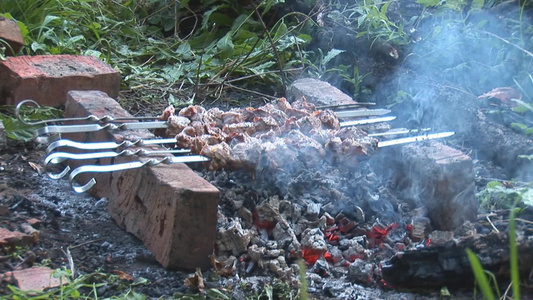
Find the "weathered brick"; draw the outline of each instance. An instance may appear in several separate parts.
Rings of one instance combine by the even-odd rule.
[[[295,81],[287,88],[287,99],[291,102],[304,96],[309,102],[319,106],[324,105],[336,105],[355,104],[356,102],[350,97],[338,89],[327,82],[312,78],[303,78]]]
[[[25,99],[33,99],[42,105],[58,107],[64,105],[69,90],[100,90],[105,92],[113,98],[117,98],[120,88],[121,77],[119,72],[95,57],[89,56],[61,55],[44,55],[42,56],[27,56],[9,57],[4,61],[0,61],[0,104],[14,105]]]
[[[397,181],[401,183],[403,195],[412,200],[416,206],[425,206],[433,227],[438,230],[453,230],[461,225],[466,221],[473,221],[477,218],[478,203],[475,197],[474,190],[475,185],[474,181],[473,162],[471,158],[460,151],[452,148],[436,141],[432,141],[425,143],[414,143],[405,145],[398,150],[395,161],[397,168]]]
[[[86,183],[93,175],[98,182],[91,192],[98,197],[106,197],[109,201],[108,209],[116,222],[128,231],[140,238],[164,267],[191,270],[198,267],[206,269],[210,267],[209,255],[213,253],[216,236],[217,210],[219,191],[209,183],[200,177],[185,164],[176,164],[172,165],[161,165],[111,173],[92,174],[80,177],[82,183]],[[66,117],[79,117],[91,114],[99,116],[110,115],[117,117],[131,116],[116,102],[100,91],[70,91],[66,105]],[[126,138],[132,140],[139,138],[154,138],[148,131],[124,131],[112,133],[100,131],[95,133],[84,133],[67,136],[71,139],[84,142],[107,141],[121,141]],[[126,162],[134,158],[121,157],[113,160],[108,159],[97,162],[104,164]],[[94,163],[85,160],[82,164]],[[74,167],[78,165],[71,161]]]
[[[0,249],[7,248],[8,251],[13,250],[17,247],[23,247],[31,245],[35,242],[32,236],[22,233],[18,231],[11,231],[7,229],[0,227]]]
[[[6,55],[15,55],[20,51],[24,44],[23,38],[21,33],[20,28],[16,22],[10,19],[0,16],[0,39],[4,40],[11,47],[6,47]]]
[[[59,287],[62,281],[64,284],[69,281],[63,276],[61,281],[60,278],[56,278],[52,276],[53,270],[47,267],[33,267],[28,269],[18,270],[6,273],[1,277],[11,277],[11,279],[18,286],[20,290],[25,291],[41,291],[48,288]]]

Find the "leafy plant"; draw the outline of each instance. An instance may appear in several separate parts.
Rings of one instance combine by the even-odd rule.
[[[12,139],[26,141],[30,141],[33,137],[33,131],[39,127],[37,126],[33,126],[22,123],[16,118],[12,112],[13,107],[9,106],[0,106],[0,119],[4,124],[6,136]],[[27,120],[35,121],[59,118],[63,116],[63,111],[52,107],[42,106],[38,108],[27,106],[22,106],[20,110],[22,116]]]
[[[509,218],[509,239],[510,261],[511,286],[513,295],[513,299],[519,300],[521,296],[520,289],[519,259],[518,248],[516,240],[516,215],[519,208],[515,207],[519,204],[519,199],[516,199],[511,206]],[[484,270],[476,254],[471,249],[466,249],[466,252],[471,265],[471,267],[477,282],[486,300],[487,299],[497,299],[492,289],[486,276],[486,274],[492,274],[489,272]],[[492,275],[493,279],[498,295],[500,294],[494,276]],[[529,199],[533,199],[530,194]]]
[[[120,275],[97,272],[80,276],[72,281],[70,270],[66,269],[56,269],[51,276],[58,279],[60,283],[59,287],[49,289],[45,291],[22,291],[18,288],[14,286],[7,286],[12,294],[6,295],[9,299],[62,299],[99,299],[97,289],[104,286],[108,286],[114,290],[117,298],[130,299],[143,299],[146,297],[134,291],[135,286],[148,284],[147,279],[141,278],[132,282],[120,278]]]
[[[515,205],[528,205],[533,206],[533,188],[527,186],[523,187],[513,187],[502,183],[498,181],[492,181],[487,183],[487,187],[476,195],[480,203],[480,208],[487,210],[508,209]]]

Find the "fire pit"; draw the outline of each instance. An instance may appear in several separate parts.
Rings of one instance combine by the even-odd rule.
[[[379,144],[371,135],[364,134],[369,149],[357,144],[358,151],[336,152],[335,157],[321,156],[320,147],[303,147],[294,155],[287,148],[257,161],[231,158],[216,152],[227,147],[213,148],[208,142],[201,144],[183,138],[181,146],[212,158],[206,169],[193,166],[194,171],[183,165],[161,165],[110,173],[95,174],[96,184],[92,191],[98,196],[109,198],[109,210],[117,223],[142,239],[163,266],[187,270],[212,267],[230,286],[234,277],[274,276],[296,284],[300,257],[305,261],[311,291],[345,299],[353,298],[361,288],[350,284],[389,287],[425,287],[458,286],[473,279],[464,251],[466,247],[480,250],[491,239],[499,239],[494,235],[480,236],[475,233],[483,228],[476,225],[477,203],[474,197],[472,160],[461,152],[437,142],[410,145],[399,148],[385,148],[373,153]],[[98,92],[71,92],[67,105],[67,117],[111,114],[125,118],[129,116],[113,100]],[[127,131],[112,135],[105,131],[68,134],[69,139],[83,142],[112,141],[119,143],[126,139],[133,141],[148,141],[155,138],[146,132]],[[118,156],[111,158],[100,158],[89,163],[95,165],[117,165],[131,161],[131,156]],[[261,149],[261,155],[267,151],[252,142],[246,152]],[[177,131],[169,126],[170,135],[183,134],[186,126]],[[502,257],[495,260],[493,266],[500,266],[506,260]],[[71,160],[71,168],[88,164]],[[89,180],[88,174],[80,174],[83,183]],[[237,117],[237,110],[226,116]],[[373,136],[387,135],[377,131]],[[332,146],[328,150],[346,148]],[[98,111],[103,106],[109,111]],[[245,126],[238,130],[251,130]]]

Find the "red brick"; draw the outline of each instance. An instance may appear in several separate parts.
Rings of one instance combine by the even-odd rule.
[[[90,192],[99,197],[106,197],[109,201],[108,208],[114,220],[129,232],[139,237],[162,265],[167,268],[193,270],[199,267],[205,269],[210,267],[209,255],[213,253],[216,236],[217,212],[219,197],[219,191],[184,164],[162,165],[112,173],[93,174],[80,178],[82,183],[86,183],[93,175],[98,183]],[[107,114],[117,117],[131,116],[115,101],[99,91],[71,91],[66,104],[66,117],[79,117],[91,114],[102,116]],[[154,138],[148,131],[125,131],[112,134],[105,131],[94,133],[70,135],[70,139],[84,142],[91,141],[121,141],[126,137],[131,140],[138,138]],[[124,157],[113,160],[101,160],[100,163],[120,163],[133,159]],[[95,163],[86,161],[81,163]]]
[[[7,42],[11,49],[7,46],[6,53],[8,55],[14,55],[20,51],[24,44],[23,38],[19,27],[17,23],[10,19],[0,16],[0,38]]]
[[[53,270],[47,267],[33,267],[28,269],[18,270],[4,274],[4,277],[11,277],[19,288],[20,290],[25,291],[41,291],[48,288],[59,287],[61,282],[59,278],[55,278],[52,276]],[[64,276],[62,279],[63,284],[69,282]]]
[[[25,99],[33,99],[42,105],[59,107],[64,104],[67,98],[67,93],[71,90],[100,90],[105,92],[113,98],[118,98],[121,78],[120,73],[95,57],[89,56],[59,55],[44,55],[42,56],[27,56],[9,57],[4,61],[0,61],[0,104],[14,105]]]
[[[452,148],[436,141],[425,143],[414,143],[405,145],[399,149],[396,163],[400,165],[397,175],[404,186],[403,194],[408,197],[418,206],[426,207],[428,216],[434,229],[448,231],[456,229],[466,221],[474,221],[477,216],[478,204],[474,193],[475,185],[472,159],[460,151]]]
[[[35,239],[30,235],[24,234],[18,231],[11,231],[7,229],[0,227],[0,248],[10,248],[15,249],[15,247],[22,247],[32,245]]]

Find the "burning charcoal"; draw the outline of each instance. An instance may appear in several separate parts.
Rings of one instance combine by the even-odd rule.
[[[371,210],[381,219],[387,222],[391,222],[397,220],[398,218],[393,206],[390,202],[385,199],[381,199],[380,194],[371,194],[368,190],[365,194],[365,198],[366,202]]]
[[[262,260],[265,255],[267,250],[265,247],[260,247],[256,245],[258,244],[253,244],[249,247],[248,248],[248,254],[250,258],[253,262],[258,262],[262,261]]]
[[[292,270],[287,264],[284,257],[282,256],[278,256],[277,258],[269,260],[268,263],[269,270],[275,274],[279,278],[291,278],[293,274]]]
[[[365,238],[363,237],[356,237],[351,239],[342,239],[339,244],[339,249],[342,250],[342,255],[347,261],[352,262],[359,258],[364,258],[366,257],[364,245],[366,245]]]
[[[234,256],[230,256],[220,261],[217,260],[214,255],[210,255],[211,263],[217,274],[217,275],[225,277],[230,277],[235,276],[235,275],[237,271],[236,264],[237,266],[237,258]]]
[[[281,218],[274,228],[273,231],[273,238],[276,240],[280,247],[290,253],[296,253],[301,251],[301,244],[299,243],[297,238],[289,224],[285,219]]]
[[[251,228],[253,225],[254,221],[252,212],[245,207],[243,205],[239,210],[239,216],[244,220],[244,224],[246,228]]]
[[[256,207],[254,211],[254,223],[258,228],[270,230],[274,229],[274,228],[279,221],[281,217],[279,211],[279,199],[277,196],[273,196]]]
[[[308,203],[306,212],[306,216],[311,220],[316,220],[320,212],[321,204],[319,203]]]
[[[373,281],[374,273],[374,265],[366,262],[361,259],[357,259],[349,265],[348,270],[349,278],[357,282],[365,283],[369,283]]]
[[[249,230],[243,229],[238,221],[233,220],[223,227],[218,229],[217,240],[217,246],[220,252],[228,252],[236,256],[240,255],[242,253],[246,252],[248,245],[250,241],[251,237]]]
[[[454,233],[451,231],[443,231],[435,230],[429,234],[428,240],[429,240],[428,244],[435,246],[443,245],[450,241],[453,241],[454,237]]]
[[[302,238],[301,242],[302,246],[302,254],[305,261],[310,265],[312,265],[327,252],[327,245],[325,240],[324,235],[320,229],[316,228],[314,229],[306,229],[302,234]]]
[[[326,252],[324,256],[327,262],[328,262],[333,265],[338,265],[344,259],[342,251],[336,246],[333,246],[329,248],[328,252]]]
[[[410,237],[414,242],[418,242],[419,241],[424,240],[431,230],[430,220],[428,218],[424,217],[418,217],[414,219],[413,219],[408,229],[409,232],[410,230]]]
[[[322,277],[327,277],[330,275],[329,272],[329,266],[326,260],[322,259],[318,259],[315,264],[311,267],[310,272],[320,275]]]
[[[473,236],[477,234],[477,231],[475,226],[472,222],[468,221],[464,222],[461,226],[454,230],[454,235],[459,238],[468,238]]]

